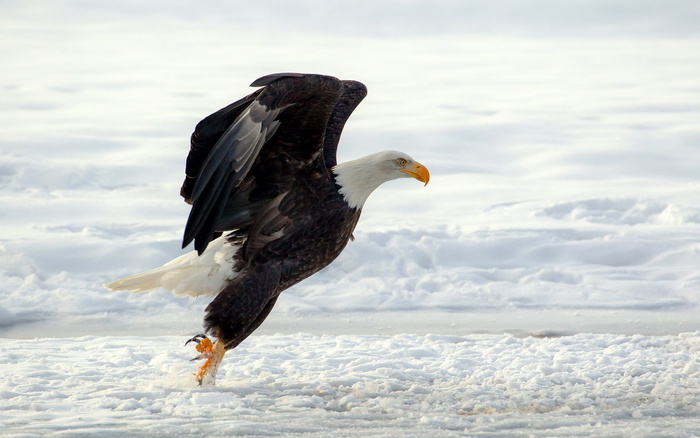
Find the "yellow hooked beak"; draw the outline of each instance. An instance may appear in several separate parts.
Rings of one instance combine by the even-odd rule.
[[[405,173],[418,180],[425,183],[426,186],[429,181],[430,174],[427,168],[418,162],[415,162],[407,165],[405,169],[400,169],[400,171]]]

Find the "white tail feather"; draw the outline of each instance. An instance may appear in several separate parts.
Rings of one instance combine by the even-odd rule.
[[[191,296],[213,296],[219,293],[228,282],[238,274],[233,269],[234,257],[239,247],[228,242],[225,236],[221,236],[210,243],[200,257],[195,251],[183,255],[158,268],[111,282],[103,285],[108,289],[114,291],[132,291],[138,293],[146,292],[161,288],[172,292],[176,297]]]

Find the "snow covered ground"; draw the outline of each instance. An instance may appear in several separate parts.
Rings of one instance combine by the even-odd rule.
[[[695,436],[700,434],[700,322],[697,317],[700,292],[700,57],[700,7],[692,2],[583,1],[443,2],[279,2],[246,5],[236,2],[107,2],[88,5],[79,1],[0,2],[0,52],[4,61],[0,81],[0,289],[0,435],[5,436],[527,436]],[[106,292],[99,284],[157,266],[183,253],[179,243],[188,209],[178,195],[191,130],[199,119],[249,92],[246,85],[261,75],[281,71],[319,72],[365,82],[370,94],[349,121],[338,152],[341,161],[384,149],[402,149],[429,167],[433,178],[427,188],[406,180],[385,185],[370,198],[353,241],[333,266],[284,293],[267,322],[223,362],[218,388],[196,388],[192,381],[194,352],[183,341],[201,331],[203,299],[176,299],[161,291],[143,295]]]
[[[313,436],[427,437],[472,436],[697,436],[700,432],[700,389],[700,334],[673,336],[638,336],[581,334],[569,337],[545,339],[492,335],[445,336],[307,335],[254,336],[234,352],[236,359],[225,361],[220,370],[220,387],[194,387],[187,355],[178,337],[85,337],[65,339],[7,340],[0,346],[3,377],[0,386],[4,413],[3,428],[24,436]]]

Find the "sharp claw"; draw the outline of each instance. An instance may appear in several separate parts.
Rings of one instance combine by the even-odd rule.
[[[204,334],[199,334],[186,341],[185,346],[189,344],[190,342],[194,342],[198,344],[200,344],[202,340],[207,339],[209,338]]]
[[[190,361],[204,360],[204,362],[197,371],[195,378],[199,386],[203,386],[206,379],[207,384],[214,385],[218,366],[222,359],[226,351],[223,342],[219,339],[214,344],[206,334],[199,334],[186,341],[185,346],[192,342],[196,343],[195,348],[199,354]]]
[[[195,342],[198,342],[195,347],[199,355],[191,360],[204,360],[204,362],[199,368],[196,374],[196,380],[201,387],[205,384],[209,384],[214,385],[218,367],[226,351],[223,343],[220,339],[216,343],[212,343],[210,339],[205,337],[204,339],[195,339]]]

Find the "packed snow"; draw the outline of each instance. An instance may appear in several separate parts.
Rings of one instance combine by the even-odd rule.
[[[5,436],[543,436],[700,436],[700,270],[700,57],[700,6],[679,0],[656,4],[636,1],[398,2],[286,2],[279,0],[246,7],[236,2],[108,2],[88,5],[77,1],[0,3],[0,47],[5,67],[0,78],[0,352],[0,435]],[[354,240],[333,265],[284,293],[264,326],[223,360],[216,388],[195,386],[194,350],[183,342],[199,332],[208,298],[176,298],[162,291],[140,294],[105,291],[100,284],[157,267],[191,250],[179,248],[188,207],[179,196],[189,135],[199,119],[250,92],[246,85],[261,75],[283,71],[317,72],[365,82],[370,94],[348,122],[339,149],[340,162],[385,149],[404,150],[432,171],[428,187],[409,180],[387,183],[369,198]]]

